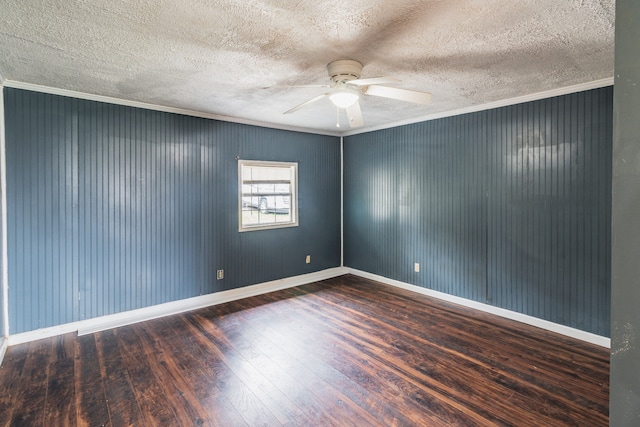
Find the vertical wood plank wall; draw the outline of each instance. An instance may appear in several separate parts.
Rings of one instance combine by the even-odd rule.
[[[340,150],[338,138],[262,128],[5,88],[5,106],[7,143],[9,292],[10,324],[12,334],[239,287],[340,266]],[[237,158],[299,162],[299,227],[238,234]],[[225,279],[216,281],[216,269],[225,269]],[[312,264],[305,264],[305,254],[312,255]]]
[[[346,137],[344,144],[344,189],[345,265],[412,284],[504,308],[604,336],[610,336],[611,166],[613,89],[608,87],[543,100]],[[421,272],[414,272],[415,262],[420,263]]]

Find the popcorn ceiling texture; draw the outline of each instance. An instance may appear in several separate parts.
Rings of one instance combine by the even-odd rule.
[[[0,12],[0,73],[4,79],[269,123],[325,131],[336,130],[336,110],[326,99],[286,116],[282,112],[327,90],[320,88],[289,88],[290,85],[329,84],[325,64],[337,59],[356,59],[364,64],[363,77],[392,76],[402,79],[401,87],[432,92],[432,102],[425,106],[366,96],[361,103],[366,126],[374,126],[613,77],[615,0],[356,0],[339,2],[318,0],[195,0],[187,2],[174,0],[140,0],[118,1],[88,0],[3,0]]]

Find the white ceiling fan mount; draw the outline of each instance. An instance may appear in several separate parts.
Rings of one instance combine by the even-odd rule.
[[[359,79],[360,78],[363,66],[360,62],[353,60],[337,60],[327,64],[327,70],[330,78],[335,84],[342,82]]]
[[[290,114],[303,107],[327,97],[337,108],[346,110],[349,121],[349,125],[353,128],[363,126],[364,122],[359,102],[361,97],[365,95],[375,96],[421,104],[427,104],[431,98],[430,93],[385,86],[389,84],[397,84],[401,80],[391,77],[378,77],[361,79],[363,66],[359,61],[344,59],[331,62],[327,66],[327,72],[333,85],[323,85],[310,87],[330,87],[331,91],[318,96],[294,107],[283,114]]]

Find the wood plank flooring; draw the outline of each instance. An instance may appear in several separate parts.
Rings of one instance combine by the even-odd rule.
[[[0,368],[0,426],[181,426],[204,425],[235,426],[349,426],[608,426],[609,350],[504,319],[349,275],[282,291],[85,336],[71,334],[10,347]]]

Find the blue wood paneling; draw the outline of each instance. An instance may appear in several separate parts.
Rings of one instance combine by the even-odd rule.
[[[74,220],[77,216],[78,193],[76,143],[78,136],[77,101],[56,97],[46,97],[24,91],[17,96],[17,91],[5,88],[5,117],[6,135],[9,283],[9,316],[11,334],[75,320],[78,302],[77,281],[77,246]]]
[[[9,299],[11,332],[17,333],[300,274],[338,266],[340,262],[340,155],[338,138],[261,128],[18,90],[8,88],[6,105],[9,248]],[[237,232],[237,158],[299,162],[300,227],[244,233]],[[216,269],[225,269],[225,280],[216,280]],[[305,264],[304,255],[311,254],[313,263]]]
[[[88,318],[185,298],[199,294],[200,232],[200,147],[187,136],[188,127],[184,117],[94,102],[83,102],[79,111],[80,130],[78,144],[78,190],[80,197],[78,228],[79,264],[80,318]]]
[[[387,277],[523,313],[605,336],[609,336],[612,91],[610,87],[539,101],[353,136],[345,138],[345,265]],[[413,272],[414,262],[421,263],[421,273]]]

